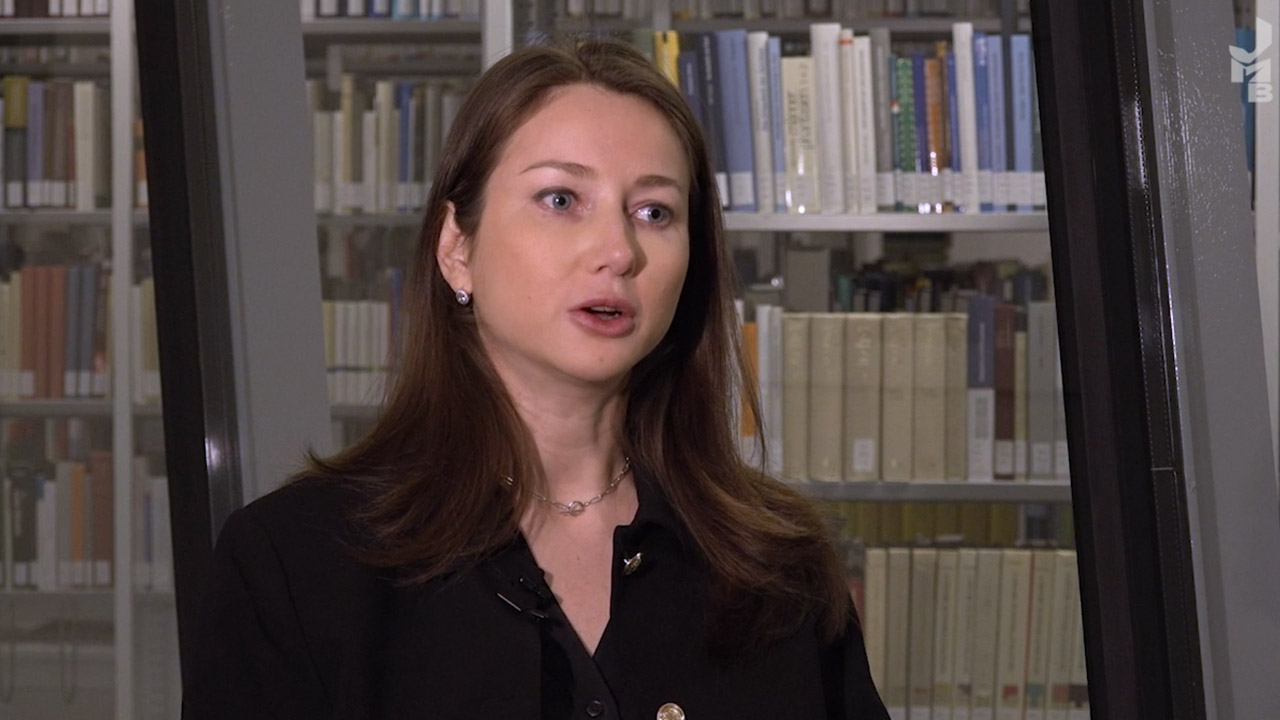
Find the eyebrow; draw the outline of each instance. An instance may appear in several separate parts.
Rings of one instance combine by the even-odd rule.
[[[524,169],[521,174],[542,168],[549,168],[556,169],[577,177],[588,178],[594,178],[597,174],[593,168],[579,163],[551,160],[544,160],[533,164]],[[636,179],[636,184],[642,187],[670,187],[683,192],[683,187],[678,181],[665,175],[649,174]]]

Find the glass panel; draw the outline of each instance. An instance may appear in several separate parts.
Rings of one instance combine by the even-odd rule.
[[[1060,367],[1034,72],[1025,3],[921,1],[918,16],[906,17],[904,3],[890,1],[811,3],[670,2],[671,17],[656,17],[653,3],[565,2],[543,32],[587,31],[623,36],[653,58],[695,105],[713,148],[733,259],[739,275],[743,341],[762,405],[762,427],[742,413],[742,447],[752,463],[766,447],[770,473],[823,503],[863,622],[873,675],[893,718],[923,717],[962,708],[980,718],[1088,711]],[[384,44],[389,26],[372,17],[338,24],[338,2],[303,2],[315,147],[315,186],[325,290],[324,325],[337,448],[364,430],[378,396],[400,288],[439,144],[475,70],[470,46],[444,35],[410,43],[402,22],[395,45]],[[324,42],[328,28],[343,28],[344,47]],[[789,12],[795,6],[818,9],[814,15]]]
[[[0,74],[3,78],[4,122],[0,204],[0,437],[3,563],[0,596],[0,715],[28,719],[113,718],[121,707],[136,707],[136,717],[176,717],[177,651],[167,517],[159,386],[145,210],[145,166],[141,153],[141,124],[118,138],[113,133],[109,2],[0,2]],[[133,187],[113,187],[112,167],[121,156],[135,169]],[[118,210],[133,230],[118,238],[113,227],[113,203],[123,192],[135,202]],[[124,264],[136,280],[127,297],[116,296],[114,272]],[[113,362],[128,349],[133,362],[123,387],[113,373]],[[118,622],[132,623],[135,636],[126,647],[119,642]],[[133,666],[137,681],[119,688],[118,672]],[[127,303],[129,322],[121,324],[111,316],[118,303]],[[117,457],[116,441],[133,438],[128,457]],[[132,521],[128,532],[116,532],[122,521]],[[116,407],[113,397],[130,398]]]

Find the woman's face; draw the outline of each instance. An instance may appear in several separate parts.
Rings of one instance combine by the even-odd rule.
[[[487,183],[481,219],[474,237],[462,238],[451,216],[446,222],[438,252],[442,270],[452,286],[472,292],[480,337],[505,382],[518,381],[527,391],[548,388],[548,383],[605,386],[618,384],[658,343],[670,327],[687,269],[690,171],[681,142],[664,117],[644,100],[579,83],[554,90],[546,104],[512,135]]]

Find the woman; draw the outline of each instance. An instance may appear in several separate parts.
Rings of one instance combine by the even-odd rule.
[[[592,41],[567,49],[542,46],[518,50],[481,76],[455,120],[432,191],[405,301],[398,372],[376,427],[356,445],[330,460],[314,459],[295,482],[232,515],[221,534],[184,702],[186,718],[796,718],[887,718],[874,688],[843,576],[819,518],[804,498],[740,462],[732,420],[731,385],[742,372],[715,184],[704,140],[680,93],[637,52],[617,43]]]

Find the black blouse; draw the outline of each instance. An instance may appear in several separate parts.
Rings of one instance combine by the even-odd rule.
[[[823,643],[813,622],[761,653],[724,664],[707,652],[705,575],[683,526],[653,483],[636,474],[639,510],[632,524],[615,530],[610,618],[594,655],[588,653],[553,598],[527,545],[520,539],[477,567],[422,586],[400,587],[389,574],[354,561],[347,551],[343,510],[356,499],[349,488],[307,483],[288,486],[231,515],[218,541],[209,589],[202,606],[183,703],[183,718],[289,718],[358,720],[366,718],[551,719],[570,718],[788,720],[814,719],[877,720],[888,717],[872,683],[860,630],[852,620],[836,643]]]

